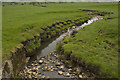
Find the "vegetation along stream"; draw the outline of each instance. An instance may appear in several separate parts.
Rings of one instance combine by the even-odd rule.
[[[68,67],[70,68],[66,67],[66,66],[59,57],[58,53],[57,55],[55,48],[56,50],[56,47],[57,43],[61,41],[63,39],[65,38],[63,37],[69,36],[75,31],[80,30],[78,29],[82,29],[87,25],[89,25],[94,22],[98,20],[104,19],[101,17],[103,16],[97,16],[95,17],[94,17],[91,19],[87,21],[88,22],[83,24],[83,25],[75,27],[75,29],[71,29],[67,31],[68,32],[62,34],[54,40],[44,44],[46,46],[42,46],[44,47],[38,51],[37,55],[34,56],[30,58],[30,60],[28,64],[29,65],[26,65],[24,69],[20,72],[19,76],[23,77],[24,78],[47,78],[45,79],[54,78],[81,78],[94,77],[96,76],[92,73],[91,72],[89,76],[87,75],[82,75],[86,73],[82,72],[81,74],[77,74],[73,69],[72,67]]]

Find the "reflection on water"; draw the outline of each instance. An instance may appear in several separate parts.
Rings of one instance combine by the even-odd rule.
[[[56,48],[57,43],[60,41],[66,36],[70,33],[70,35],[73,31],[72,29],[67,31],[70,31],[65,33],[64,33],[59,36],[58,38],[54,39],[53,38],[49,41],[44,43],[42,43],[42,45],[37,53],[32,58],[31,56],[30,65],[29,63],[26,69],[25,68],[26,72],[22,71],[24,72],[20,74],[24,74],[26,75],[32,70],[35,68],[36,70],[39,66],[40,68],[36,71],[39,71],[34,73],[36,74],[33,75],[34,71],[32,71],[32,75],[31,76],[43,77],[47,76],[45,77],[49,76],[51,78],[76,78],[79,76],[75,74],[76,72],[77,71],[73,71],[74,69],[71,71],[73,72],[69,71],[72,68],[67,68],[64,64],[58,57],[57,53],[54,52],[54,51]],[[90,20],[88,20],[88,22],[83,24],[83,25],[77,27],[73,30],[78,30],[83,28],[83,27],[92,23],[100,19],[103,19],[100,17],[95,17]],[[40,74],[38,74],[36,73],[40,72]],[[83,74],[82,77],[84,78]],[[41,60],[42,62],[42,63],[40,62]],[[25,73],[27,72],[28,72],[27,74]]]
[[[38,52],[38,54],[36,58],[39,59],[40,57],[44,57],[45,56],[49,53],[55,50],[56,48],[56,46],[57,42],[58,42],[64,38],[68,33],[68,32],[61,34],[57,39],[52,42],[47,46],[45,48]],[[94,17],[90,20],[88,20],[88,22],[83,24],[83,25],[76,27],[75,31],[76,30],[77,30],[81,29],[85,26],[90,24],[98,20],[103,19],[101,16],[96,16],[98,17]],[[72,28],[69,32],[70,33],[74,32],[73,31]]]

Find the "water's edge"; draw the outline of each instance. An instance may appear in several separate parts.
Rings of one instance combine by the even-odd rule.
[[[26,64],[27,63],[35,59],[39,59],[41,57],[45,56],[52,51],[54,51],[56,47],[57,43],[58,42],[64,38],[68,33],[69,32],[65,33],[64,33],[61,35],[55,40],[52,38],[49,42],[44,44],[45,43],[41,44],[44,45],[44,50],[43,48],[43,47],[42,47],[35,52],[34,53],[38,53],[36,54],[32,57],[27,57],[26,54],[28,54],[26,50],[24,46],[25,45],[20,44],[16,49],[16,50],[12,52],[16,54],[13,54],[11,60],[6,60],[5,65],[4,63],[3,68],[2,77],[5,78],[3,77],[7,78],[11,77],[15,77],[18,72],[19,74],[20,69],[21,71],[21,66],[25,66]],[[88,20],[88,23],[84,23],[83,25],[76,28],[76,30],[80,30],[79,29],[84,27],[84,26],[88,25],[97,20],[99,19],[97,18],[102,19],[101,17],[95,17],[90,20]],[[72,30],[70,30],[69,33],[72,33]],[[31,53],[28,53],[30,54],[33,53],[32,51]],[[17,68],[14,67],[15,65],[16,67]],[[52,41],[53,40],[55,41]],[[38,51],[39,50],[41,51]],[[15,52],[16,51],[18,52]],[[17,57],[18,56],[20,57]]]
[[[70,31],[62,34],[54,40],[49,44],[47,45],[49,46],[47,46],[40,51],[39,50],[37,57],[36,55],[36,59],[38,59],[45,56],[49,53],[55,50],[56,48],[57,43],[63,39],[64,39],[65,35],[66,37],[67,35],[72,33],[73,32],[72,28]],[[82,29],[86,26],[89,25],[94,22],[98,20],[104,19],[100,16],[95,16],[97,17],[94,17],[91,19],[87,21],[87,23],[82,24],[84,25],[78,26],[74,29],[76,30]]]
[[[81,78],[79,77],[83,78],[87,78],[89,76],[82,76],[82,73],[81,75],[77,75],[75,71],[73,70],[75,69],[69,68],[68,68],[65,66],[66,64],[62,62],[62,59],[58,58],[58,53],[57,55],[55,48],[56,50],[56,46],[58,42],[63,40],[64,38],[65,37],[72,33],[75,30],[83,29],[86,25],[89,25],[94,22],[98,20],[104,19],[100,16],[96,16],[89,20],[87,22],[80,26],[77,26],[74,30],[72,29],[67,32],[62,34],[54,40],[52,42],[50,41],[52,43],[47,43],[46,47],[44,46],[45,47],[36,53],[38,54],[33,56],[35,57],[31,57],[30,61],[29,62],[27,66],[26,64],[26,67],[20,72],[20,76],[26,78],[24,77],[29,78],[44,78],[42,77],[47,78],[49,76],[51,78]],[[91,72],[89,77],[94,77],[95,75]],[[57,64],[59,64],[57,63],[62,63],[58,66],[55,65]],[[69,72],[69,70],[71,70],[74,72]],[[60,69],[62,65],[63,69]],[[41,61],[42,61],[42,63],[38,62]],[[64,54],[63,56],[65,57]],[[74,57],[73,59],[75,59]],[[75,66],[74,68],[76,68]],[[51,68],[52,67],[54,68]],[[57,70],[54,70],[55,69]],[[60,72],[62,73],[59,73]],[[66,75],[67,74],[69,75]]]

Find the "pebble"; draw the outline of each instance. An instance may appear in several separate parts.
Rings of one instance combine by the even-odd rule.
[[[57,70],[57,68],[54,68],[54,70]]]
[[[60,62],[58,62],[54,65],[59,66],[61,65]]]
[[[41,66],[37,66],[38,69],[42,67]]]
[[[50,76],[46,76],[46,79],[50,79]]]
[[[41,78],[45,78],[44,74],[42,77],[41,75]]]
[[[58,71],[58,74],[61,75],[64,73],[62,71]]]
[[[33,76],[34,75],[37,73],[33,72]]]
[[[33,66],[34,66],[34,64],[30,64]]]
[[[30,74],[28,77],[30,80],[32,78]]]
[[[47,66],[45,66],[41,69],[44,71],[47,71]]]
[[[79,75],[79,78],[82,78],[82,75]]]
[[[53,68],[53,66],[50,67]]]
[[[35,66],[39,65],[37,64],[36,62]]]
[[[59,69],[64,69],[64,66],[60,66]]]
[[[39,63],[42,64],[43,62],[43,60],[39,60]]]
[[[42,57],[41,59],[43,60],[46,59]]]
[[[34,60],[34,64],[33,62],[30,66],[25,67],[22,73],[23,73],[22,76],[32,79],[30,78],[39,78],[37,77],[49,79],[51,77],[49,76],[45,76],[44,72],[39,71],[40,69],[44,71],[52,71],[50,72],[57,71],[58,73],[58,75],[62,75],[66,77],[77,78],[77,77],[82,78],[84,78],[83,74],[85,73],[83,73],[80,75],[76,76],[75,72],[72,71],[72,67],[69,67],[69,69],[66,69],[61,61],[55,58],[55,57],[59,57],[58,56],[57,54],[53,52],[54,53],[50,53],[48,56],[44,57],[42,57],[39,61],[38,59],[36,63]],[[79,70],[81,69],[74,69],[78,71]],[[52,58],[51,56],[52,54]]]
[[[55,70],[51,69],[51,73],[52,72]]]
[[[33,66],[32,71],[36,71],[36,68],[34,67]]]
[[[38,74],[41,74],[40,70],[39,72],[38,70]]]
[[[67,73],[64,73],[65,78],[66,77],[69,77],[70,75],[70,74],[66,72]]]
[[[68,72],[71,73],[72,73],[72,69],[68,69]]]

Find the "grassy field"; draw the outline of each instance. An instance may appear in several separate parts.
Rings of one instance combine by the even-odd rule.
[[[76,7],[73,7],[75,4],[68,3],[62,4],[55,3],[57,4],[49,3],[51,4],[46,4],[47,7],[35,6],[27,4],[25,5],[19,5],[21,4],[15,5],[8,5],[6,4],[3,8],[2,22],[3,26],[2,32],[3,38],[2,36],[3,42],[2,41],[3,47],[3,59],[5,58],[9,58],[11,54],[9,54],[9,51],[19,44],[22,41],[26,39],[30,39],[31,38],[35,35],[41,32],[41,27],[47,27],[45,26],[50,25],[55,22],[58,21],[70,19],[74,19],[78,17],[85,16],[87,16],[87,14],[86,12],[82,12],[78,10],[79,8],[79,4],[76,5]],[[28,29],[27,30],[27,31],[24,30]]]
[[[90,9],[105,10],[109,12],[110,11],[114,12],[113,16],[112,14],[111,17],[113,19],[105,20],[105,19],[95,22],[88,26],[87,26],[83,29],[79,30],[75,37],[66,37],[63,42],[64,43],[62,47],[64,49],[64,53],[68,53],[72,51],[72,52],[71,56],[75,56],[81,59],[87,64],[92,64],[94,66],[99,67],[100,71],[103,73],[109,74],[110,76],[108,77],[118,77],[118,7],[117,9],[118,5],[117,4],[109,3],[105,3],[101,5],[97,5],[97,8],[95,4],[94,4],[90,6],[91,2],[89,5],[90,7],[85,6],[84,8],[86,9]]]
[[[88,16],[88,14],[89,13],[80,11],[79,9],[86,9],[103,11],[110,12],[114,12],[114,14],[110,16],[113,18],[109,20],[104,20],[98,21],[88,26],[87,25],[85,29],[79,31],[74,38],[71,37],[69,38],[64,39],[70,43],[63,45],[63,47],[67,53],[68,52],[71,50],[73,51],[73,54],[71,55],[76,56],[82,58],[87,63],[91,63],[92,61],[92,64],[100,66],[101,71],[105,73],[109,73],[114,77],[116,77],[118,68],[117,69],[118,64],[117,59],[118,61],[118,55],[117,53],[118,45],[117,41],[118,37],[117,38],[118,30],[118,4],[116,3],[50,3],[46,4],[43,4],[47,7],[36,6],[30,5],[29,4],[23,5],[18,4],[18,5],[6,5],[2,7],[2,43],[3,47],[2,49],[3,61],[11,56],[11,54],[9,54],[10,50],[11,50],[17,46],[20,42],[26,39],[32,38],[35,35],[41,32],[42,32],[41,28],[51,24],[57,21],[60,21],[70,19],[74,19],[79,17]],[[87,43],[83,43],[79,41],[82,40],[86,42]],[[71,42],[68,41],[70,40]]]

